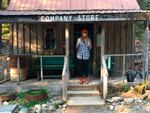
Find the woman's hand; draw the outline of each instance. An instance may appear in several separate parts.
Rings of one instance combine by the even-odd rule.
[[[91,49],[92,48],[92,44],[90,38],[87,42],[88,47]]]

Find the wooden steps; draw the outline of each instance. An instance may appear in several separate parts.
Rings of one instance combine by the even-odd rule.
[[[97,90],[90,90],[86,91],[69,91],[66,93],[70,96],[83,96],[81,97],[86,96],[84,97],[89,96],[100,96],[100,92]]]
[[[69,83],[69,88],[68,86],[69,90],[74,91],[81,91],[85,90],[83,91],[92,90],[98,90],[100,86],[100,83],[98,82],[92,82],[94,83],[85,84],[73,83]]]
[[[67,105],[74,106],[84,106],[91,105],[89,106],[94,105],[95,106],[100,105],[104,105],[105,104],[104,100],[101,99],[100,96],[91,96],[87,97],[70,97],[67,103]]]
[[[67,91],[68,98],[67,105],[72,106],[82,106],[86,105],[84,106],[91,105],[95,106],[100,105],[104,105],[105,103],[103,99],[101,99],[99,90],[100,84],[99,82],[94,82],[87,84],[79,84],[79,82],[75,83],[69,83],[68,92]]]

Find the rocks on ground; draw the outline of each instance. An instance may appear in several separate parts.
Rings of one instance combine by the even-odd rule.
[[[41,104],[35,105],[31,110],[33,111],[31,112],[42,113],[40,112],[44,113],[48,113],[54,111],[56,111],[58,109],[65,109],[67,105],[63,102],[63,100],[56,97],[52,98],[49,102],[39,105]]]

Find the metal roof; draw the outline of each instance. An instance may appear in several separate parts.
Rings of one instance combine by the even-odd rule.
[[[149,11],[139,10],[94,10],[92,11],[0,11],[0,15],[7,16],[13,16],[22,15],[27,16],[32,15],[30,16],[34,15],[32,16],[37,15],[68,15],[72,14],[70,15],[83,14],[117,14],[121,13],[120,14],[139,13],[146,13]]]
[[[85,11],[103,10],[107,11],[108,10],[140,10],[140,8],[137,2],[137,0],[10,0],[10,2],[9,6],[7,10],[23,11],[36,11],[40,10],[41,11],[45,10],[52,11]]]

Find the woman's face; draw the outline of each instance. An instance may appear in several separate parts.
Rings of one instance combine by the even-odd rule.
[[[85,39],[88,35],[86,32],[83,32],[82,35]]]

